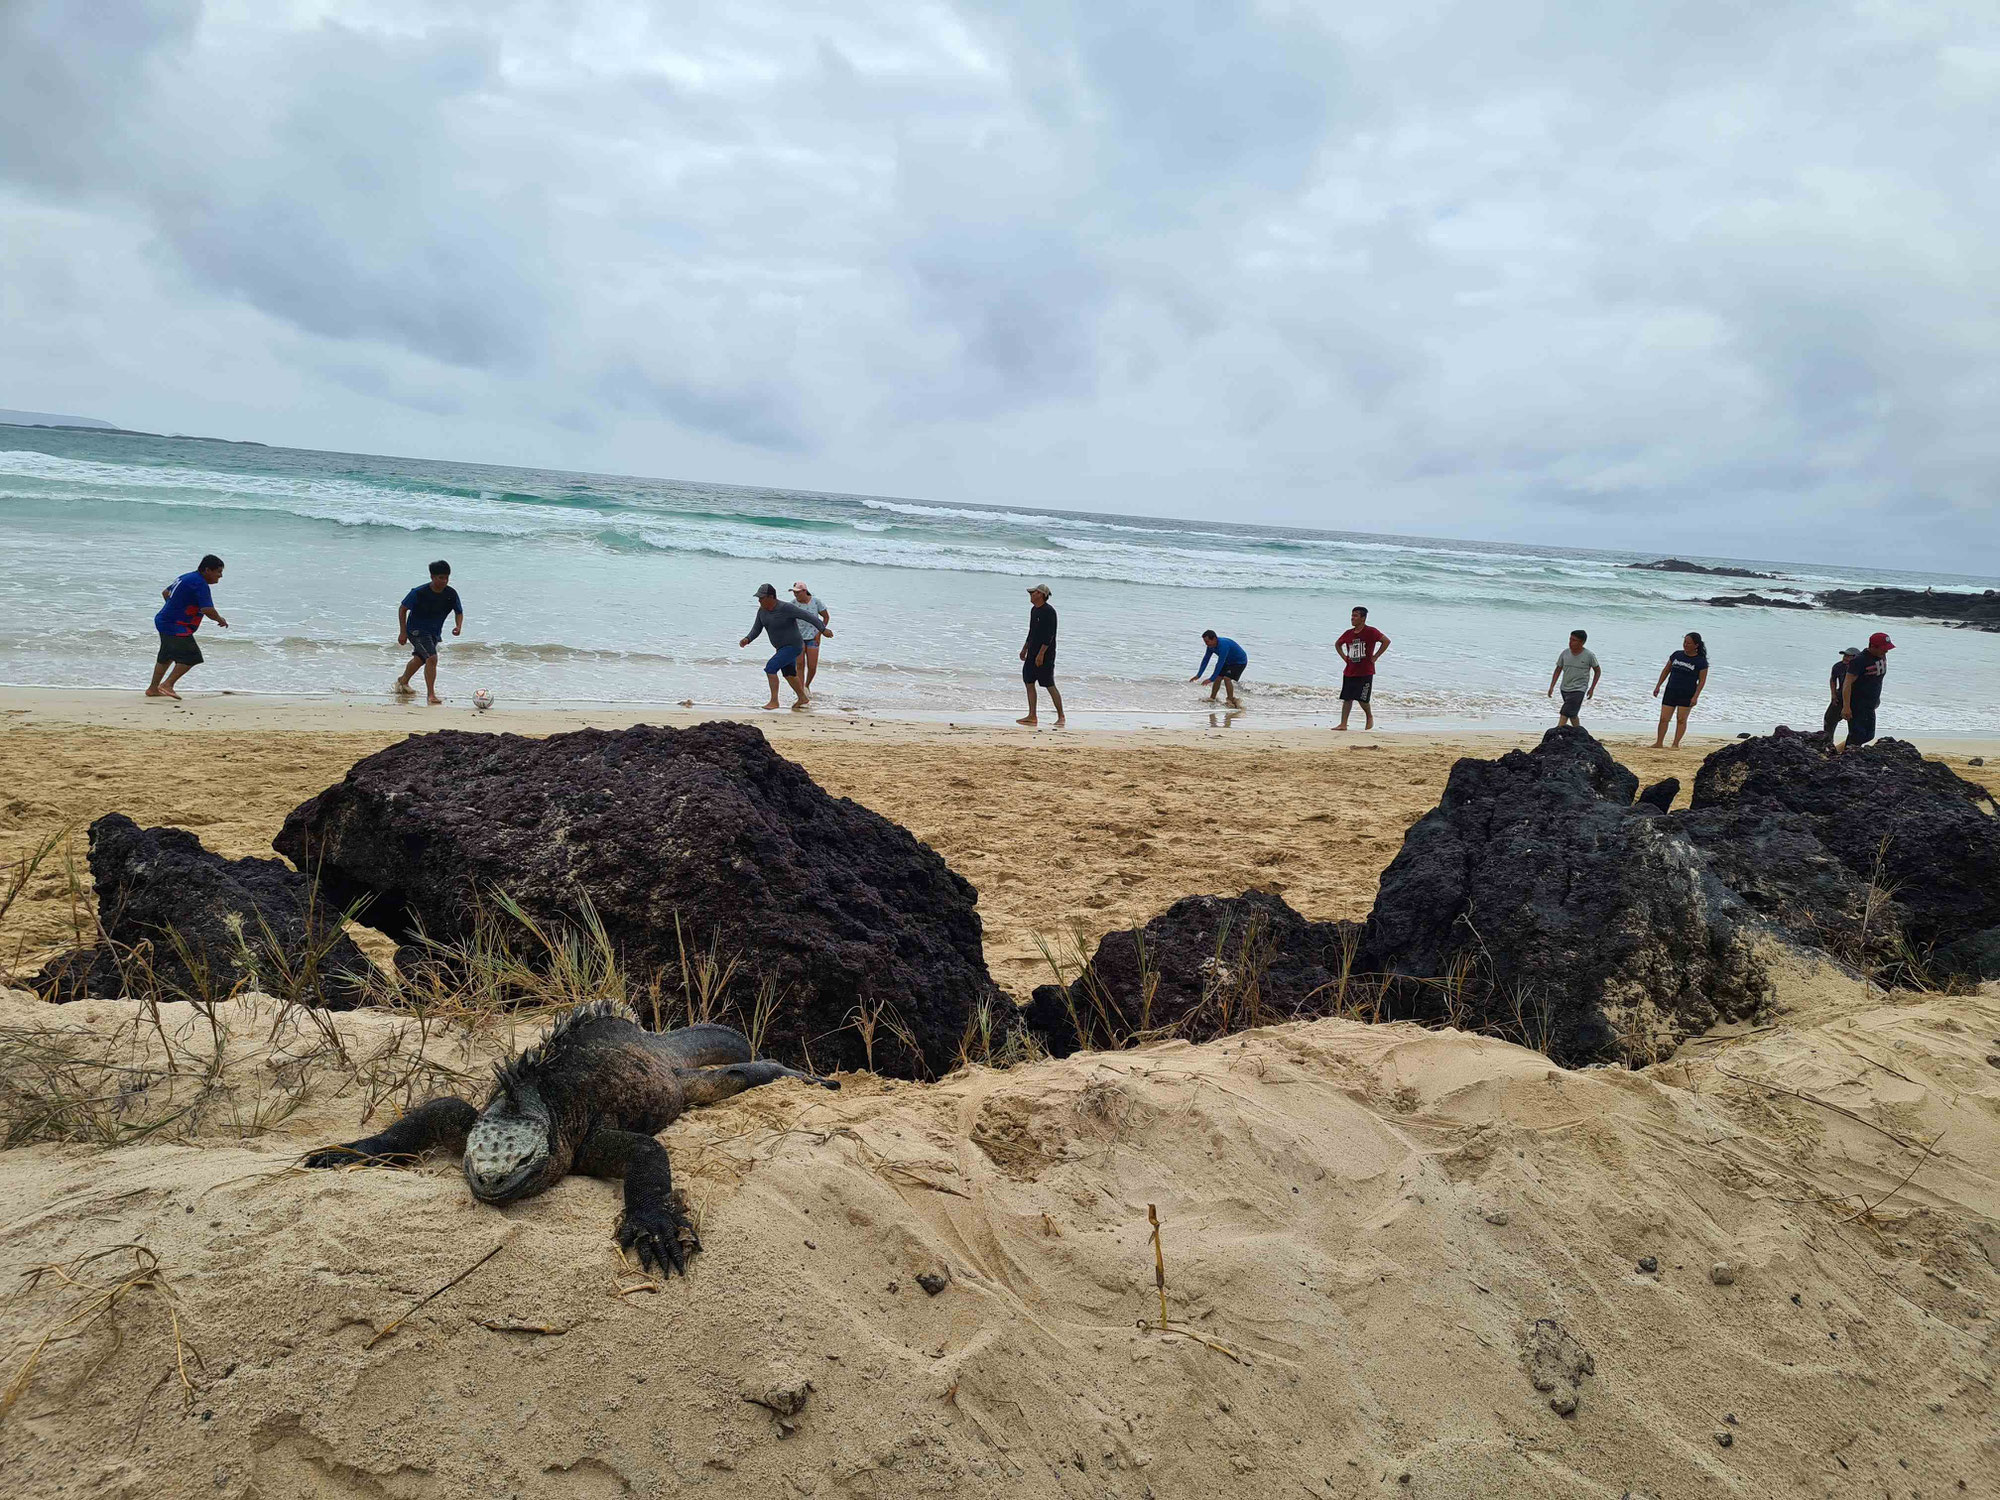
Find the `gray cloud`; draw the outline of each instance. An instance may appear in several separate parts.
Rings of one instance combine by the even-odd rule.
[[[1814,556],[1863,531],[1880,558],[1997,570],[2000,212],[1982,143],[2000,136],[2000,17],[1972,4],[1438,0],[1329,7],[1114,0],[796,7],[384,0],[199,5],[196,0],[0,6],[1,400],[41,408],[54,392],[127,421],[312,443],[958,499],[1228,514],[1331,525]]]

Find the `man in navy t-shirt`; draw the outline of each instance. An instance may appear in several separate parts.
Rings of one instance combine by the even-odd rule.
[[[214,607],[211,589],[221,578],[225,563],[211,553],[202,558],[197,570],[184,574],[162,590],[163,606],[156,614],[155,623],[160,645],[146,696],[179,699],[174,686],[185,673],[204,659],[194,635],[203,617],[214,620],[220,628],[228,629],[228,623]]]
[[[444,621],[448,615],[455,618],[451,634],[460,635],[463,624],[463,607],[456,590],[450,584],[450,563],[440,560],[429,564],[430,583],[412,588],[399,604],[399,645],[409,645],[412,657],[393,687],[397,693],[412,693],[411,679],[420,667],[425,675],[428,703],[434,706],[443,703],[436,691],[436,672]]]
[[[1211,702],[1215,701],[1218,690],[1226,690],[1228,707],[1241,707],[1235,692],[1235,683],[1240,680],[1248,661],[1247,654],[1241,646],[1231,639],[1220,637],[1212,629],[1203,631],[1202,638],[1206,649],[1200,665],[1190,681],[1199,681],[1212,658],[1217,664],[1211,682]]]
[[[1878,632],[1870,636],[1866,650],[1849,661],[1843,683],[1843,715],[1850,726],[1841,750],[1851,750],[1866,744],[1875,737],[1876,719],[1886,672],[1886,655],[1895,645],[1885,633]]]

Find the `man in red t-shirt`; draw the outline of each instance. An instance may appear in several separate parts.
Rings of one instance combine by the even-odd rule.
[[[1358,702],[1363,709],[1366,729],[1373,729],[1371,701],[1375,664],[1391,645],[1387,636],[1367,623],[1368,609],[1356,606],[1351,613],[1352,627],[1337,638],[1336,647],[1345,662],[1341,692],[1342,712],[1338,730],[1347,730],[1352,707]]]

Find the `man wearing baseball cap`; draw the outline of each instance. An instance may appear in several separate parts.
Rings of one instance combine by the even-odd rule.
[[[1831,744],[1844,715],[1844,693],[1845,677],[1849,663],[1863,654],[1861,648],[1842,648],[1836,661],[1832,666],[1829,679],[1829,702],[1823,716],[1823,734]]]
[[[1060,729],[1065,725],[1063,702],[1054,682],[1057,626],[1057,614],[1049,602],[1051,592],[1048,585],[1039,583],[1027,589],[1031,604],[1028,633],[1019,655],[1023,664],[1022,676],[1026,691],[1028,714],[1016,722],[1033,728],[1038,722],[1037,685],[1047,690],[1056,712],[1055,728]]]
[[[795,603],[779,601],[774,585],[765,582],[756,591],[758,609],[751,631],[739,641],[739,647],[747,647],[760,632],[766,635],[774,653],[764,667],[769,685],[769,699],[763,707],[772,711],[779,706],[779,675],[789,680],[795,695],[795,707],[804,709],[810,702],[803,675],[798,669],[802,648],[801,626],[808,624],[818,627],[820,633],[830,638],[831,630],[809,611]]]
[[[1870,636],[1866,650],[1848,662],[1843,687],[1842,715],[1850,726],[1842,750],[1852,749],[1866,744],[1875,737],[1877,712],[1886,671],[1886,655],[1895,645],[1885,633],[1878,632]]]

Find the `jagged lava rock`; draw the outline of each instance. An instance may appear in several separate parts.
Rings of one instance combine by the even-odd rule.
[[[984,963],[975,889],[904,828],[849,800],[832,798],[750,726],[717,721],[685,729],[586,730],[542,739],[452,731],[417,736],[370,756],[289,816],[274,845],[336,892],[373,898],[362,918],[408,945],[418,929],[445,943],[470,937],[481,899],[503,890],[536,919],[576,920],[588,903],[630,971],[679,990],[683,939],[692,951],[742,960],[730,995],[747,1021],[760,981],[775,983],[784,999],[763,1037],[765,1053],[797,1066],[860,1067],[865,1053],[852,1013],[887,1007],[918,1042],[919,1060],[881,1026],[873,1053],[877,1070],[908,1076],[948,1069],[973,1007],[998,994]]]
[[[1753,1015],[1770,991],[1743,904],[1710,874],[1700,853],[1654,807],[1632,805],[1638,782],[1583,728],[1556,727],[1531,752],[1511,751],[1497,760],[1460,759],[1452,769],[1440,805],[1415,824],[1384,874],[1363,938],[1359,967],[1391,977],[1386,1001],[1394,1014],[1435,1016],[1443,1010],[1440,985],[1457,982],[1477,1024],[1520,1029],[1565,1064],[1601,1060],[1650,1061],[1719,1021]]]
[[[1871,950],[1903,940],[1920,952],[1943,949],[2000,924],[2000,821],[1990,794],[1900,740],[1887,739],[1835,754],[1822,736],[1779,730],[1711,753],[1697,774],[1690,809],[1672,820],[1709,855],[1714,870],[1756,910],[1805,941],[1847,957],[1858,957],[1865,915]],[[1880,888],[1872,915],[1867,912],[1871,880]]]
[[[1038,986],[1024,1015],[1025,1023],[1058,1058],[1084,1048],[1106,1048],[1138,1032],[1169,1030],[1197,1041],[1249,1026],[1327,1014],[1335,1007],[1344,958],[1352,954],[1361,924],[1309,922],[1275,894],[1252,890],[1234,898],[1204,894],[1181,899],[1139,928],[1110,932],[1101,941],[1084,974],[1067,986]]]
[[[90,825],[88,860],[96,893],[99,921],[113,946],[67,952],[45,966],[38,988],[53,999],[116,998],[128,984],[149,982],[154,993],[217,999],[240,985],[252,985],[325,1008],[347,1008],[358,1002],[362,981],[373,971],[364,953],[339,929],[343,904],[314,893],[306,877],[277,859],[229,859],[206,850],[195,834],[175,828],[141,829],[130,817],[112,812]]]
[[[1678,778],[1670,776],[1648,786],[1638,793],[1637,803],[1650,806],[1662,813],[1669,812],[1681,789],[1681,784]]]

